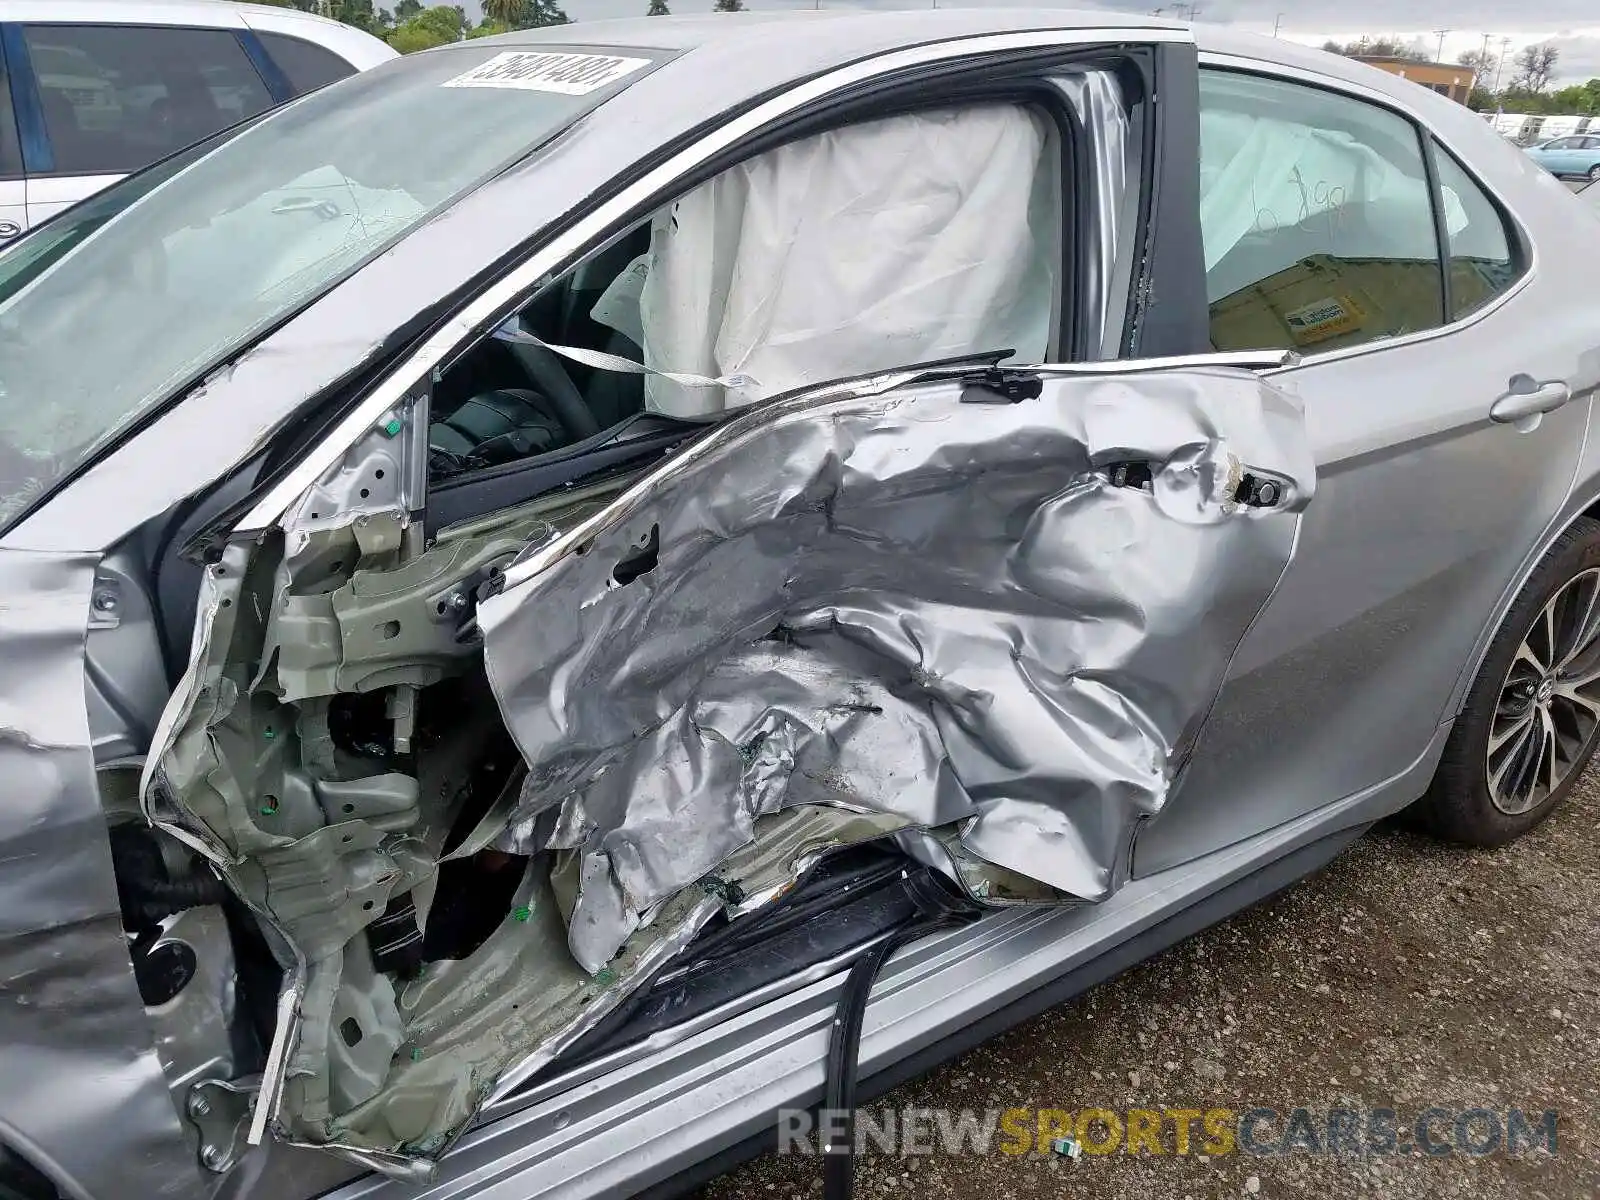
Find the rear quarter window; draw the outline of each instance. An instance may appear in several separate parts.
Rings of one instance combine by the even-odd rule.
[[[341,57],[324,47],[294,36],[269,32],[258,32],[257,36],[271,58],[283,73],[296,95],[314,90],[355,73],[356,69]]]
[[[19,135],[12,103],[10,85],[3,48],[0,46],[0,180],[21,178],[22,172]]]
[[[1205,253],[1212,344],[1220,351],[1279,347],[1312,354],[1437,327],[1444,321],[1441,258],[1422,143],[1414,126],[1394,113],[1341,94],[1271,77],[1207,70],[1201,78],[1201,226]]]

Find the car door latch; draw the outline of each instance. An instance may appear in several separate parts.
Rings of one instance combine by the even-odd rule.
[[[1288,490],[1282,481],[1266,476],[1246,472],[1242,476],[1234,497],[1235,501],[1248,507],[1263,508],[1273,508],[1283,502]]]
[[[1231,497],[1235,503],[1254,508],[1274,508],[1283,503],[1290,490],[1284,481],[1267,475],[1245,472],[1241,477]],[[1108,463],[1102,469],[1104,480],[1113,487],[1139,490],[1148,492],[1153,491],[1155,473],[1160,465],[1146,460],[1129,460]]]

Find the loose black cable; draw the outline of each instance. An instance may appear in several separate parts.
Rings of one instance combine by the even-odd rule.
[[[820,1138],[823,1167],[823,1200],[852,1200],[854,1179],[855,1103],[860,1038],[870,991],[885,962],[903,945],[935,930],[966,923],[981,910],[972,901],[958,894],[932,875],[910,878],[922,915],[882,938],[853,963],[839,997],[831,1027],[822,1112],[826,1115]],[[834,1113],[843,1114],[838,1138],[830,1138]]]

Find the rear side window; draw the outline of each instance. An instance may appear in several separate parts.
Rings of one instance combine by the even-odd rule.
[[[28,25],[23,27],[53,158],[53,174],[129,173],[271,106],[270,95],[233,34],[227,30],[156,27],[79,25]]]
[[[1520,272],[1502,212],[1446,150],[1435,142],[1434,147],[1443,215],[1448,241],[1450,315],[1452,320],[1471,314],[1507,289]]]
[[[258,36],[271,58],[283,73],[296,95],[311,91],[355,73],[355,68],[337,55],[323,47],[293,36],[267,32],[258,32]]]
[[[1411,123],[1384,109],[1313,87],[1238,73],[1207,71],[1201,77],[1201,212],[1212,342],[1217,350],[1284,348],[1315,353],[1438,327],[1444,319],[1443,276],[1429,183],[1419,134]]]
[[[4,48],[0,45],[0,180],[19,178],[22,172],[18,133],[11,97],[10,83],[7,72]]]

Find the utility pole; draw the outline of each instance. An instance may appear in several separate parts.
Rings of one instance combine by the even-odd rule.
[[[1438,37],[1438,44],[1435,62],[1444,62],[1444,44],[1446,35],[1453,31],[1449,29],[1442,29],[1433,31]]]
[[[1469,95],[1473,91],[1486,89],[1488,82],[1487,74],[1488,52],[1489,43],[1492,35],[1488,32],[1484,32],[1481,48],[1474,69],[1473,78],[1469,91]]]
[[[1493,90],[1498,94],[1501,90],[1501,79],[1505,55],[1511,39],[1507,36],[1503,36],[1500,40],[1501,49],[1497,62]]]
[[[1284,14],[1280,12],[1276,14],[1273,32],[1273,37],[1278,38]]]

